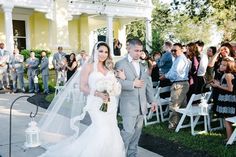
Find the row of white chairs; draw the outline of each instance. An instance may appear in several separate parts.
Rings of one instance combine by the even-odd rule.
[[[211,114],[211,110],[212,104],[208,103],[209,98],[210,100],[211,92],[206,92],[208,93],[200,94],[193,94],[190,99],[186,107],[185,108],[181,108],[176,111],[182,114],[181,118],[177,126],[175,132],[179,132],[180,129],[190,127],[191,129],[191,134],[194,135],[210,131],[221,129],[223,128],[223,123],[222,119],[218,118],[212,118]],[[155,89],[155,97],[157,101],[158,105],[158,107],[157,111],[153,113],[150,109],[151,106],[148,103],[148,108],[149,112],[148,113],[144,118],[144,122],[145,126],[157,123],[163,122],[167,120],[169,116],[165,118],[165,115],[167,115],[171,114],[169,110],[169,107],[170,97],[165,98],[161,98],[160,95],[163,93],[170,92],[170,86],[166,86],[168,87],[158,87]],[[202,131],[195,131],[195,128],[197,124],[201,124],[203,123],[204,125],[204,130]],[[220,124],[216,127],[212,127],[212,122],[217,122]],[[184,124],[186,118],[188,118],[189,116],[190,120],[188,124]],[[200,117],[203,117],[204,121],[200,121]],[[236,135],[236,130],[235,133]]]

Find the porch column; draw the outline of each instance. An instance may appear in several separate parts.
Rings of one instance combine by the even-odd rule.
[[[126,25],[125,24],[121,25],[121,28],[120,28],[118,36],[120,38],[118,38],[121,43],[122,43],[121,52],[121,56],[122,56],[127,53],[126,46]]]
[[[107,40],[106,40],[110,48],[111,54],[113,57],[114,55],[113,40],[114,40],[113,37],[113,15],[107,15]]]
[[[150,50],[151,52],[152,40],[152,34],[151,21],[151,17],[146,17],[145,22],[146,20],[146,49],[147,49],[149,53],[151,53]]]
[[[12,14],[13,6],[14,8],[13,4],[6,4],[8,5],[3,5],[3,7],[2,7],[4,12],[5,26],[5,32],[6,38],[5,37],[6,44],[5,42],[6,51],[7,49],[10,53],[10,55],[13,51],[14,47],[13,30]]]
[[[55,48],[55,50],[58,46],[62,46],[65,49],[70,49],[69,38],[69,34],[68,21],[72,20],[73,17],[71,15],[68,9],[68,2],[63,0],[59,0],[51,2],[53,3],[51,9],[52,7],[51,13],[50,11],[47,15],[46,13],[46,18],[50,19],[50,21],[49,28],[51,33],[50,38],[50,47]]]

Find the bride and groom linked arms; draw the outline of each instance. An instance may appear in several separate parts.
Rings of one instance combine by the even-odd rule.
[[[136,39],[132,39],[129,44],[127,57],[116,63],[116,69],[117,79],[110,63],[112,59],[109,46],[103,42],[98,42],[94,47],[92,55],[90,60],[81,70],[74,74],[73,78],[69,80],[62,91],[56,95],[46,112],[40,121],[39,126],[41,130],[41,138],[43,145],[47,150],[41,157],[116,157],[133,157],[137,156],[137,150],[138,142],[141,132],[143,120],[143,116],[146,112],[146,100],[153,105],[153,110],[155,110],[156,104],[154,101],[151,82],[146,73],[144,68],[138,61],[141,54],[142,44],[140,40]],[[118,100],[121,89],[119,106],[123,124],[123,129],[121,133],[117,125],[117,116]],[[130,58],[137,60],[136,64],[129,62]],[[104,105],[108,107],[100,108]],[[104,83],[107,85],[102,87]],[[140,71],[136,72],[137,68]]]

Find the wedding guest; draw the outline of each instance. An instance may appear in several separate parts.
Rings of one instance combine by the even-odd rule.
[[[215,94],[213,98],[214,101],[213,110],[219,117],[225,118],[232,117],[236,116],[236,100],[235,89],[236,83],[235,79],[236,75],[236,66],[235,61],[233,61],[228,58],[224,58],[221,62],[220,69],[219,69],[223,74],[223,75],[219,82],[219,80],[215,80],[210,84],[213,86]],[[228,138],[224,141],[227,142],[233,132],[232,123],[225,120],[224,122],[226,130],[227,137]]]
[[[86,51],[85,50],[81,50],[80,53],[80,58],[78,59],[78,63],[79,65],[77,66],[82,67],[84,64],[85,63],[88,61],[89,57]]]
[[[114,46],[114,55],[116,56],[120,56],[121,54],[121,49],[122,45],[118,39],[114,39],[113,48]]]
[[[41,54],[42,59],[41,60],[40,70],[41,70],[43,85],[44,89],[43,93],[45,94],[49,94],[48,84],[49,72],[48,63],[49,65],[48,59],[46,55],[46,51],[42,51]]]
[[[19,86],[22,92],[25,92],[24,81],[24,56],[20,54],[19,55],[19,51],[18,49],[14,49],[13,51],[13,55],[11,57],[10,55],[9,63],[9,67],[11,78],[13,81],[13,91],[14,93],[17,92],[17,81],[19,82],[20,86]]]
[[[142,42],[138,39],[130,39],[128,48],[127,46],[128,55],[124,58],[119,61],[115,64],[116,69],[121,70],[125,72],[126,80],[121,79],[119,80],[122,86],[122,89],[119,102],[120,113],[122,117],[123,128],[121,132],[122,137],[125,145],[126,151],[126,157],[137,157],[137,152],[139,139],[142,131],[144,116],[147,112],[147,103],[150,103],[152,107],[151,106],[152,111],[156,111],[156,103],[154,97],[153,89],[152,84],[150,77],[145,70],[145,66],[140,63],[140,59],[142,52],[143,46]]]
[[[186,95],[189,89],[188,75],[190,67],[190,63],[188,59],[186,57],[182,50],[182,45],[179,43],[175,43],[171,51],[173,56],[175,56],[175,59],[171,68],[165,75],[160,75],[160,80],[162,80],[166,78],[170,80],[172,82],[171,91],[171,97],[169,106],[171,111],[172,111],[169,117],[169,123],[168,128],[172,130],[174,130],[176,127],[179,121],[179,114],[175,111],[181,107],[186,105]]]
[[[162,75],[165,75],[170,69],[172,65],[172,55],[171,53],[172,43],[168,41],[166,41],[163,46],[163,53],[161,57],[156,60],[156,62],[160,72],[158,72]],[[163,87],[171,85],[171,83],[169,79],[163,79],[165,80],[160,80],[160,87]]]
[[[205,76],[207,84],[208,83],[214,78],[214,69],[209,66],[210,63],[212,58],[215,54],[217,50],[218,49],[214,46],[212,46],[208,48],[207,51],[208,60],[208,64]]]
[[[78,64],[77,65],[76,57],[74,53],[71,53],[69,57],[69,60],[66,65],[67,73],[67,81],[71,78],[74,73],[76,72]]]
[[[66,53],[63,52],[63,49],[60,45],[58,48],[58,52],[53,55],[53,58],[52,63],[55,70],[56,76],[56,80],[61,79],[59,78],[63,76],[60,76],[64,74],[65,59]]]
[[[5,51],[4,45],[5,47],[4,43],[1,42],[0,45],[0,87],[1,89],[10,88],[9,85],[9,81],[8,66],[10,54],[9,53],[6,49]],[[4,80],[6,84],[4,86]]]
[[[38,81],[37,83],[38,79],[38,73],[39,59],[35,57],[35,53],[32,51],[31,50],[30,56],[31,57],[26,60],[26,68],[28,69],[27,72],[29,83],[29,92],[32,93],[34,92],[37,93],[39,92]]]
[[[156,60],[161,57],[161,53],[157,51],[153,53],[152,61],[151,76],[153,84],[154,89],[157,85],[158,87],[159,77],[160,77],[159,72],[159,68],[156,63]]]
[[[233,56],[232,58],[230,54],[230,50],[229,48],[225,46],[221,46],[215,54],[211,59],[208,64],[209,69],[210,68],[213,68],[214,70],[214,79],[220,80],[223,74],[223,73],[219,71],[219,69],[221,62],[224,58],[229,58],[230,60],[234,60]]]

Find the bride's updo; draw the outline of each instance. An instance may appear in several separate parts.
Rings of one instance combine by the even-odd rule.
[[[98,42],[94,45],[91,57],[89,61],[89,63],[99,62],[98,61],[98,51],[99,47],[103,46],[107,47],[108,51],[108,56],[104,63],[103,63],[106,68],[110,70],[112,70],[113,66],[113,63],[110,51],[110,48],[107,43],[103,42]]]

